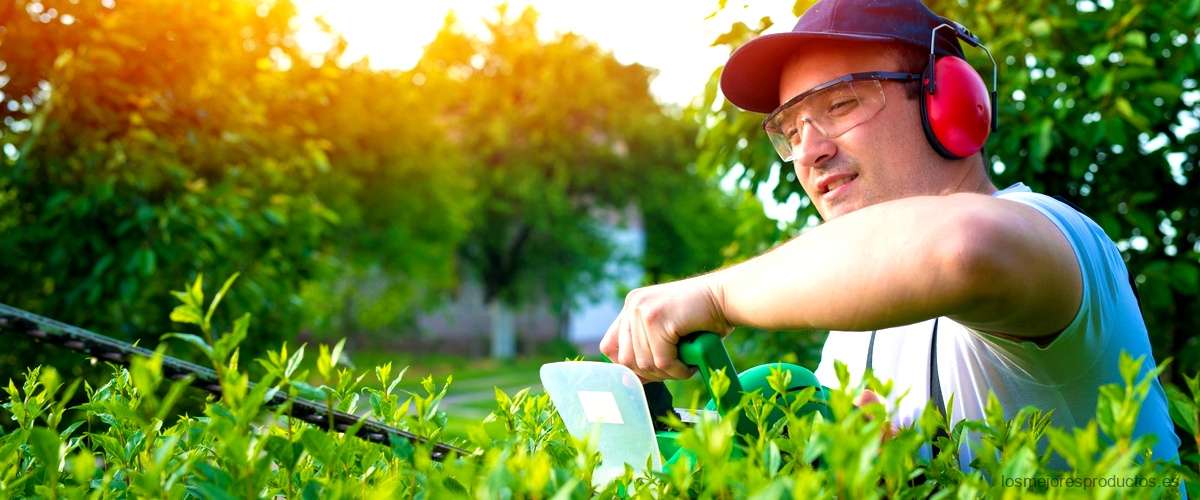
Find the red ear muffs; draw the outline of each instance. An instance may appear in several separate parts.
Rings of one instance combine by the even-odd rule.
[[[927,66],[922,76],[920,107],[923,126],[928,141],[939,154],[950,159],[960,159],[973,155],[982,149],[992,128],[992,103],[986,86],[980,75],[963,59],[955,56],[943,56]]]

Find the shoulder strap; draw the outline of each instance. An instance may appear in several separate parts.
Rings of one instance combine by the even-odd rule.
[[[866,370],[870,370],[873,369],[873,354],[877,330],[873,330],[870,337],[867,355],[866,362]]]
[[[930,398],[934,403],[938,411],[945,417],[947,413],[946,407],[942,392],[938,370],[937,355],[937,344],[938,318],[935,318],[931,338],[929,380],[929,390]],[[944,429],[939,428],[934,438],[930,443],[931,449],[931,458],[938,456],[941,450],[937,443],[937,438],[942,437],[949,437]]]
[[[930,366],[929,371],[929,391],[931,399],[943,415],[946,413],[945,404],[941,388],[937,360],[937,343],[938,319],[935,317],[931,338],[930,357],[929,362]]]
[[[946,414],[945,403],[941,388],[937,360],[937,335],[939,318],[935,318],[931,338],[930,356],[929,361],[930,366],[929,371],[929,390],[930,398],[934,403],[939,411],[944,415]],[[869,342],[866,363],[866,370],[873,370],[873,355],[877,330],[872,330]],[[933,457],[940,453],[936,441],[931,443]],[[938,436],[946,436],[945,432],[939,429]]]

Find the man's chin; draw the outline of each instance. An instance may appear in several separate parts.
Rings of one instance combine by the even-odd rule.
[[[818,208],[818,212],[823,221],[827,222],[852,212],[862,207],[843,202],[833,206],[827,206],[823,208]]]

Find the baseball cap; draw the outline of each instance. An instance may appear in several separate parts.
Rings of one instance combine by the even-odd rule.
[[[779,105],[779,82],[783,65],[800,49],[829,41],[896,42],[928,48],[933,29],[943,23],[954,25],[952,21],[935,14],[918,0],[820,0],[804,13],[791,31],[760,36],[741,46],[730,56],[721,75],[720,86],[725,97],[735,105],[748,111],[769,113]],[[934,52],[940,55],[964,56],[956,37],[942,35],[952,31],[943,29],[939,33]]]

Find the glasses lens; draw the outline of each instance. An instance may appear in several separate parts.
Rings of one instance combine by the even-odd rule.
[[[804,133],[803,126],[806,122],[816,127],[817,131],[828,138],[837,137],[876,115],[885,103],[884,93],[878,80],[857,80],[840,83],[813,94],[772,115],[764,125],[767,134],[783,161],[793,161],[795,152],[799,147]]]

